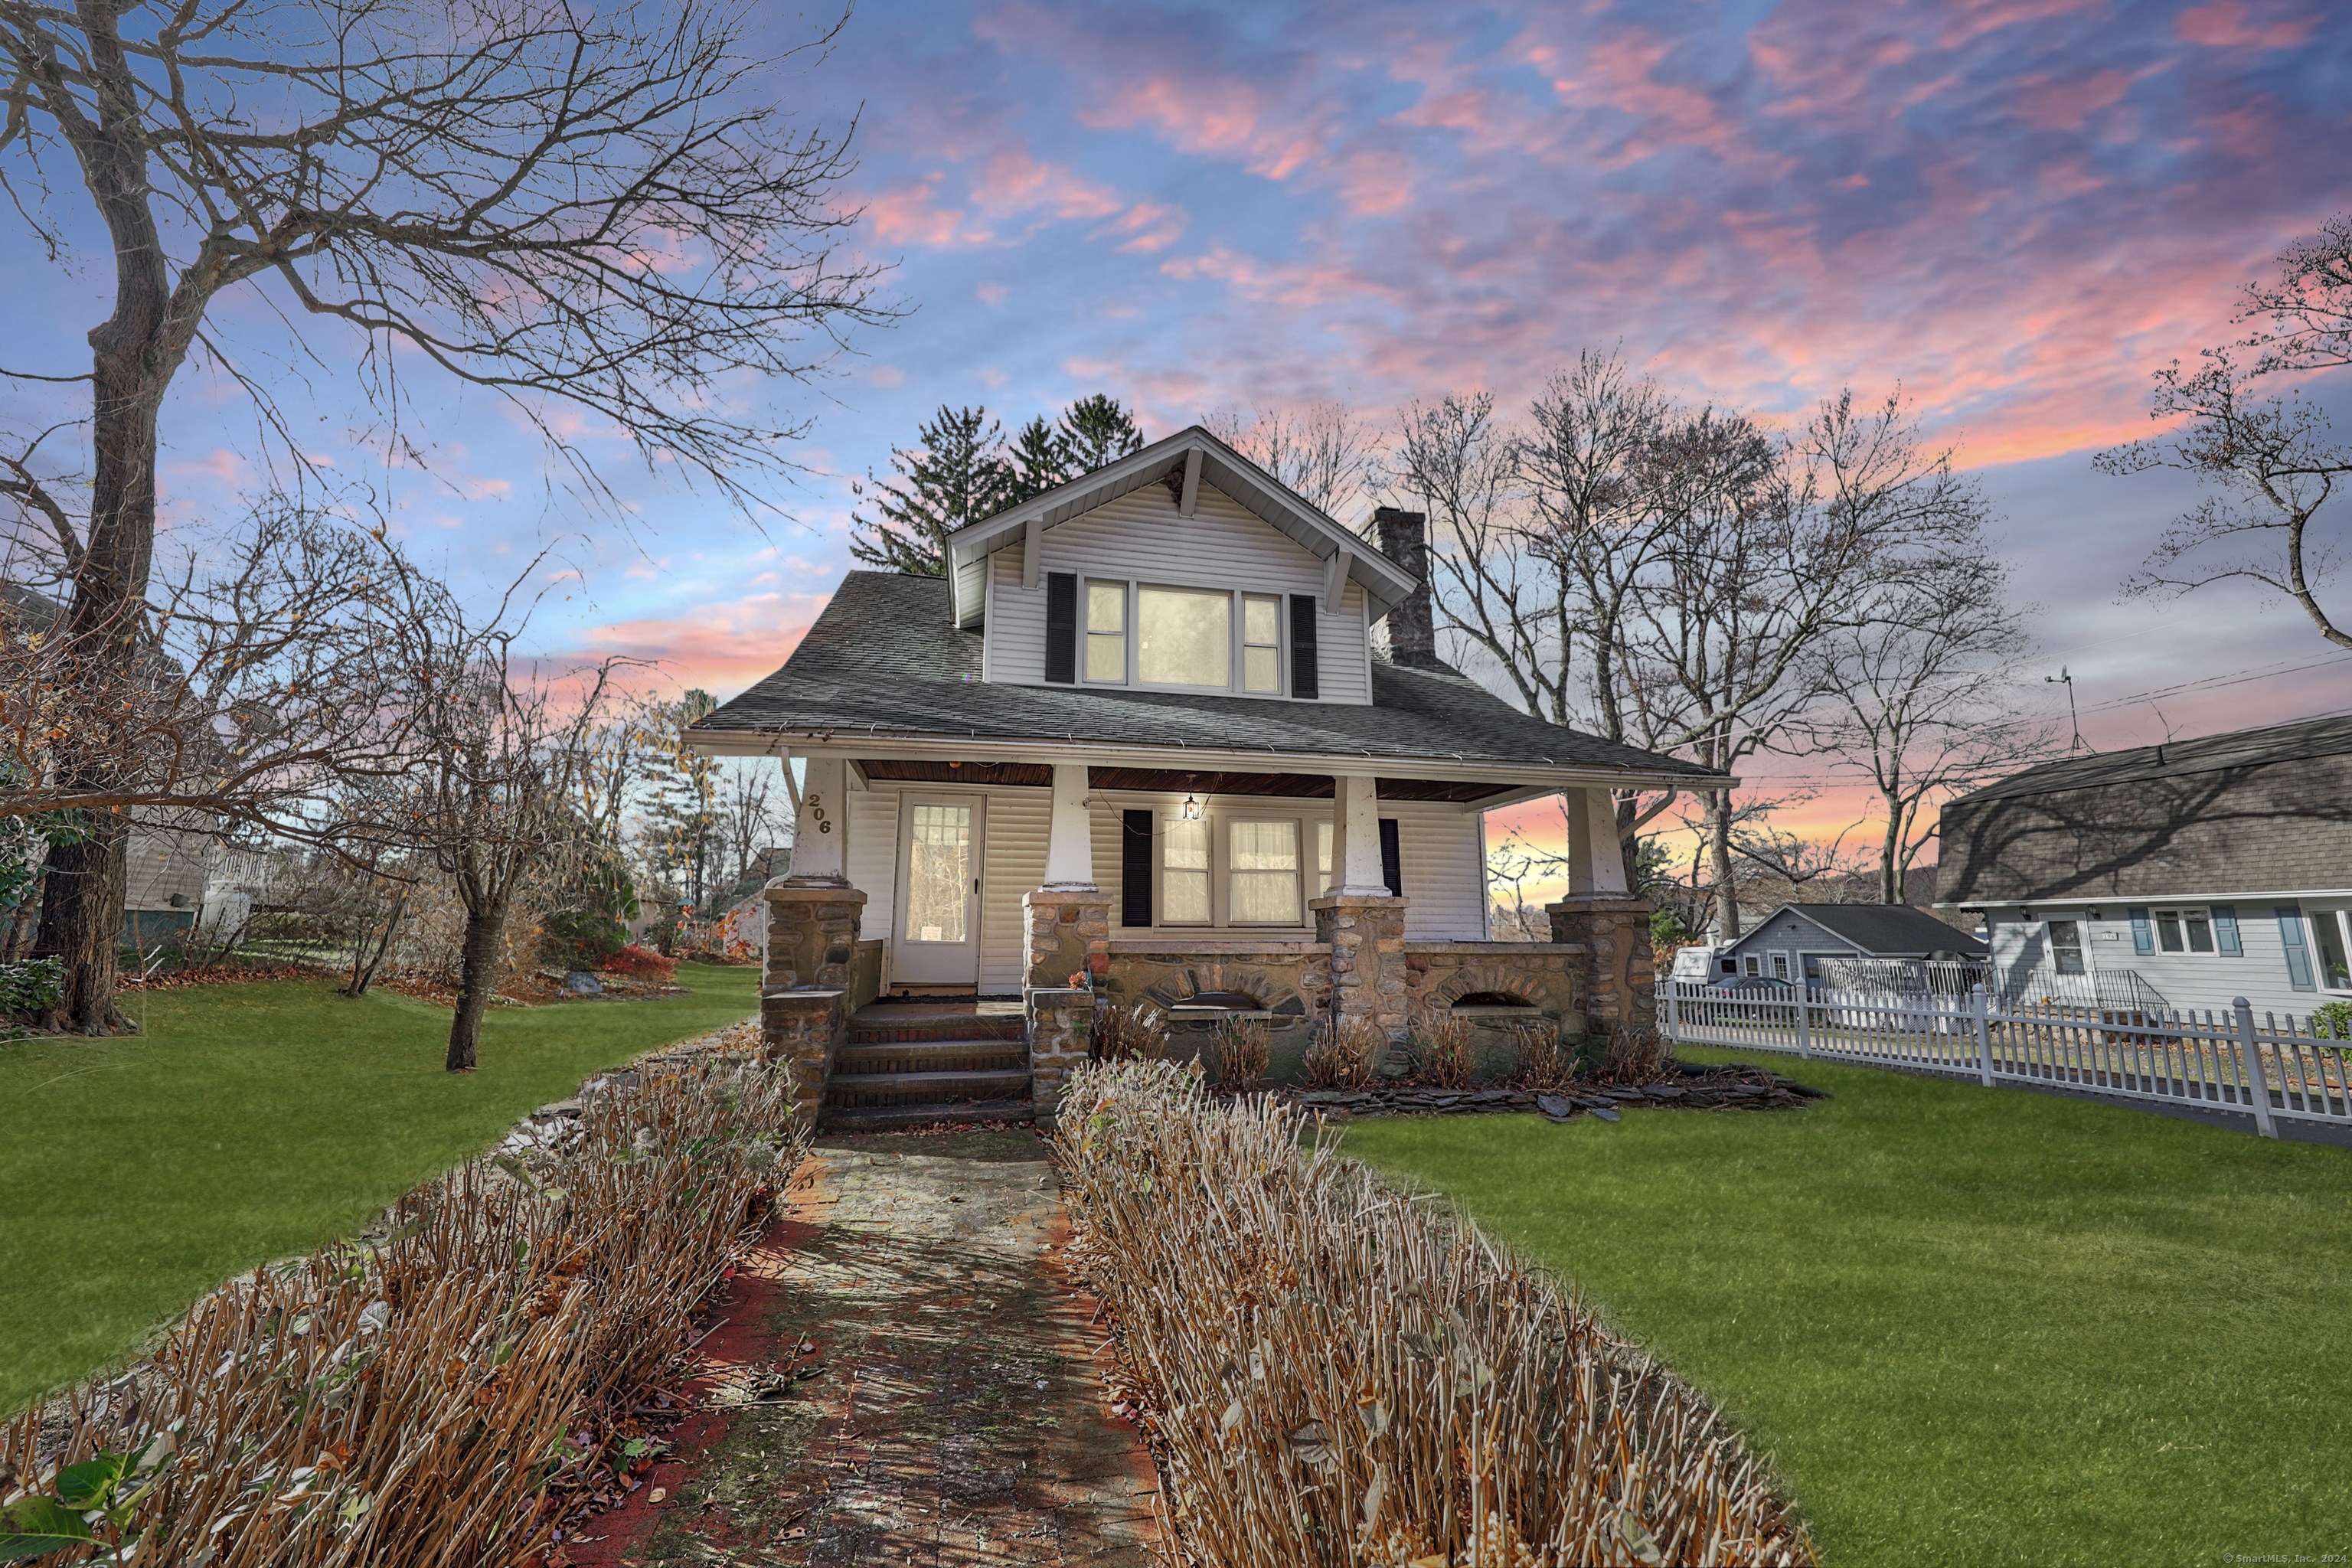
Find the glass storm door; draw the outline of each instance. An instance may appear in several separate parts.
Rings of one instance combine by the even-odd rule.
[[[984,823],[983,796],[908,795],[902,810],[899,893],[895,947],[890,970],[893,984],[925,985],[975,985],[978,978],[980,950],[980,883]]]

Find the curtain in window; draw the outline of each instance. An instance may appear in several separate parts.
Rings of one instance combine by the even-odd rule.
[[[916,805],[909,829],[908,897],[903,937],[908,941],[960,943],[966,940],[969,885],[972,876],[971,848],[971,809],[964,805]]]
[[[1204,820],[1165,822],[1161,838],[1162,862],[1160,924],[1208,924],[1211,921],[1208,825]]]
[[[1236,924],[1297,924],[1299,919],[1299,862],[1297,823],[1291,820],[1255,822],[1236,821],[1230,827],[1230,884],[1231,921]]]
[[[1146,587],[1137,590],[1138,679],[1148,684],[1230,687],[1232,683],[1232,599],[1227,593]]]

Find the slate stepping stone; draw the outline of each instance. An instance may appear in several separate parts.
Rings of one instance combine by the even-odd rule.
[[[1595,1109],[1593,1114],[1601,1120],[1613,1123],[1622,1121],[1621,1111],[1611,1106],[1602,1106]]]
[[[1576,1103],[1565,1098],[1546,1094],[1534,1096],[1535,1108],[1543,1115],[1555,1121],[1567,1121],[1575,1115],[1579,1108]]]

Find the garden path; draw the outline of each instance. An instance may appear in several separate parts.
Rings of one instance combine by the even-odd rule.
[[[624,1509],[597,1520],[568,1558],[576,1564],[888,1565],[924,1568],[1020,1563],[1026,1568],[1140,1568],[1151,1562],[1153,1469],[1132,1428],[1109,1415],[1092,1307],[1053,1259],[1069,1238],[1050,1166],[1037,1136],[1028,1131],[824,1139],[802,1168],[761,1248],[738,1272],[721,1327],[706,1342],[699,1412],[671,1435],[677,1449]]]

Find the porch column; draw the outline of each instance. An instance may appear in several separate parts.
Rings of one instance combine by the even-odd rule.
[[[1098,891],[1094,874],[1091,816],[1086,801],[1089,786],[1087,767],[1082,763],[1055,763],[1053,769],[1051,817],[1044,885],[1048,889]]]
[[[1580,1006],[1591,1032],[1605,1034],[1622,1029],[1654,1029],[1656,1026],[1655,975],[1649,938],[1652,906],[1627,889],[1611,791],[1601,788],[1568,790],[1570,889],[1566,899],[1546,906],[1555,942],[1581,944],[1585,951],[1576,968]]]
[[[1090,1049],[1096,989],[1107,982],[1108,972],[1109,900],[1095,881],[1087,769],[1084,763],[1055,763],[1046,862],[1043,886],[1023,896],[1026,947],[1024,988],[1031,1055],[1034,1110],[1042,1124],[1049,1122],[1063,1080]]]
[[[845,763],[837,757],[810,756],[799,805],[793,874],[767,884],[768,930],[763,969],[761,1011],[763,1041],[769,1059],[790,1064],[795,1106],[810,1116],[817,1114],[854,1000],[852,976],[866,894],[850,887],[845,871],[847,824]]]
[[[1390,895],[1382,871],[1375,779],[1370,774],[1334,775],[1335,812],[1332,881],[1322,897],[1309,900],[1318,942],[1328,947],[1329,993],[1325,1016],[1335,1025],[1370,1018],[1391,1042],[1402,1038],[1410,1026],[1402,926],[1407,900]]]

